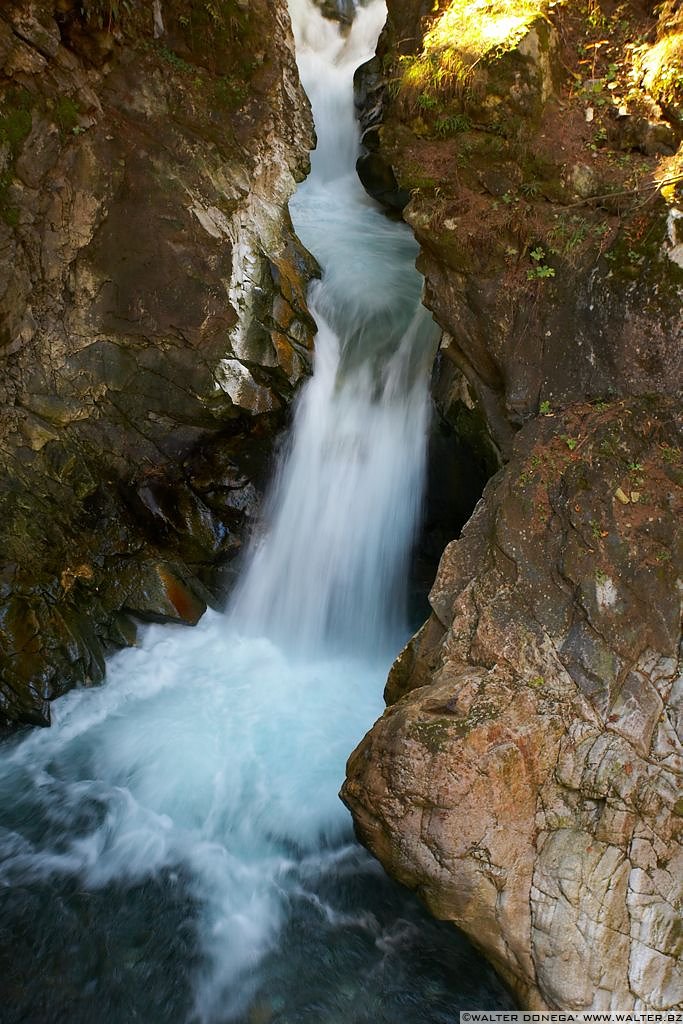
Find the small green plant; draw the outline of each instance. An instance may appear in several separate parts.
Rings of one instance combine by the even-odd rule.
[[[55,121],[63,133],[73,133],[74,129],[78,126],[78,121],[80,117],[80,109],[77,103],[69,97],[63,96],[58,99],[53,108],[53,114]]]
[[[438,106],[438,100],[433,96],[428,93],[420,93],[416,100],[416,106],[422,110],[435,110]]]
[[[456,114],[445,117],[439,118],[436,123],[435,128],[436,133],[441,136],[448,136],[469,131],[471,127],[471,121],[464,115],[460,114]]]
[[[17,108],[9,110],[0,110],[0,142],[7,142],[12,151],[16,152],[31,130],[32,118],[30,111],[22,108]]]
[[[194,72],[194,67],[180,57],[172,50],[165,46],[160,46],[158,51],[160,56],[164,60],[176,70],[184,72]]]
[[[607,583],[608,577],[606,573],[598,568],[595,573],[595,580],[598,585],[603,585]]]
[[[242,82],[231,78],[227,76],[223,76],[214,83],[214,96],[217,103],[222,106],[231,109],[235,109],[245,102],[248,94],[247,86]]]
[[[548,416],[552,414],[551,405],[549,400],[543,400],[539,406],[539,412],[541,415]]]
[[[540,193],[540,185],[537,181],[533,181],[523,182],[520,187],[521,191],[525,197],[530,199],[537,198]]]
[[[567,435],[563,435],[562,438],[570,451],[574,451],[578,445],[578,439],[574,438]]]
[[[577,256],[581,249],[582,244],[590,232],[590,223],[580,215],[563,213],[557,216],[555,224],[548,233],[547,240],[551,252],[561,256],[573,266],[576,265]]]
[[[538,265],[527,271],[527,279],[530,280],[543,279],[555,277],[555,269],[547,265],[541,264],[543,265]]]
[[[660,444],[660,449],[662,452],[662,457],[665,462],[669,464],[675,464],[680,459],[681,453],[680,449],[676,447],[673,447],[665,443]]]
[[[607,141],[607,129],[603,126],[597,128],[592,137],[591,141],[587,144],[589,149],[595,154],[600,149],[604,148]]]

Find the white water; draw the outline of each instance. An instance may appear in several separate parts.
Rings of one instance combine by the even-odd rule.
[[[301,79],[312,103],[318,137],[311,173],[290,205],[297,232],[324,269],[322,282],[310,289],[310,306],[318,324],[315,373],[298,406],[290,448],[268,505],[268,532],[234,597],[233,618],[243,630],[269,635],[293,654],[307,656],[322,649],[353,650],[386,660],[406,631],[403,604],[408,557],[419,515],[424,473],[428,367],[432,357],[433,326],[420,302],[421,280],[414,267],[417,247],[407,227],[390,222],[365,193],[354,170],[360,140],[354,111],[352,79],[355,68],[371,56],[387,10],[380,0],[359,8],[349,34],[344,37],[336,24],[323,18],[311,0],[290,0]]]
[[[372,53],[386,10],[379,0],[362,7],[347,38],[307,0],[290,0],[302,77],[313,102],[319,141],[311,175],[291,204],[296,227],[323,267],[324,279],[311,290],[311,306],[319,324],[314,375],[301,396],[288,449],[274,483],[263,528],[226,616],[208,613],[197,628],[151,627],[139,646],[113,657],[102,689],[70,693],[53,706],[54,725],[9,746],[0,770],[0,885],[23,886],[72,878],[89,893],[161,877],[182,879],[196,906],[196,933],[203,960],[194,977],[194,1020],[231,1020],[246,1010],[259,984],[259,964],[274,947],[296,899],[318,900],[313,881],[349,854],[349,819],[337,796],[346,757],[380,712],[387,665],[407,633],[403,612],[407,560],[420,512],[427,417],[427,366],[432,356],[432,329],[419,304],[421,281],[414,269],[415,244],[405,227],[390,223],[366,196],[353,173],[358,141],[351,94],[352,70]]]

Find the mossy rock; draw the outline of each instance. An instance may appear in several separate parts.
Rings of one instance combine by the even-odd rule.
[[[497,0],[483,9],[476,3],[453,0],[435,19],[425,35],[421,53],[400,58],[399,100],[434,117],[439,124],[448,123],[448,106],[455,98],[463,111],[480,118],[495,115],[504,120],[509,114],[535,119],[540,118],[544,104],[553,89],[559,73],[554,56],[556,45],[555,33],[547,19],[545,4],[536,0]]]

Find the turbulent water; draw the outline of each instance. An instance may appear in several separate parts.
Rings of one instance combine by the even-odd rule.
[[[289,444],[274,482],[265,519],[227,614],[208,613],[197,628],[150,627],[140,646],[113,657],[103,688],[71,693],[53,705],[53,727],[4,744],[0,766],[0,1018],[7,1022],[218,1024],[225,1022],[300,1024],[451,1022],[458,1008],[511,1005],[496,978],[455,931],[428,920],[413,899],[393,885],[352,839],[349,817],[337,797],[346,757],[381,710],[381,693],[388,664],[407,633],[403,604],[407,560],[419,517],[427,417],[427,367],[432,355],[433,331],[420,305],[414,241],[402,226],[389,222],[364,194],[353,171],[358,142],[352,102],[352,70],[371,53],[385,13],[379,0],[360,8],[346,37],[307,0],[290,0],[302,77],[313,103],[319,141],[311,174],[291,205],[296,227],[325,270],[310,299],[319,327],[314,375],[301,395]]]

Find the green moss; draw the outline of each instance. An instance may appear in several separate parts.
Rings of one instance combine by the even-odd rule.
[[[81,112],[79,107],[76,101],[69,97],[63,96],[58,99],[55,104],[52,112],[55,122],[63,133],[73,132],[78,125]]]
[[[428,175],[424,174],[422,167],[418,164],[414,162],[410,162],[398,169],[399,184],[405,189],[410,192],[414,192],[433,193],[438,184],[437,180]]]
[[[680,318],[680,289],[683,278],[681,267],[667,256],[665,249],[668,237],[667,230],[668,207],[662,203],[651,212],[643,213],[624,221],[620,231],[609,251],[605,253],[615,278],[627,281],[637,280],[641,289],[648,287],[660,306],[664,311],[668,303],[672,321]]]
[[[478,700],[464,716],[451,715],[418,721],[411,727],[410,736],[431,752],[438,753],[442,751],[456,740],[465,738],[472,731],[482,725],[498,717],[498,712],[494,705],[485,700]]]
[[[11,204],[9,193],[14,178],[13,167],[24,141],[32,128],[31,95],[25,89],[11,89],[4,95],[0,111],[0,145],[5,147],[6,161],[5,171],[0,175],[0,216],[5,223],[12,227],[16,227],[19,221],[19,210]]]
[[[20,212],[18,208],[4,202],[2,197],[0,194],[0,215],[5,223],[12,228],[18,227],[20,216]]]
[[[453,719],[437,718],[431,721],[420,721],[414,724],[409,735],[432,753],[440,753],[451,744],[453,733]]]
[[[31,130],[32,118],[30,111],[22,108],[16,108],[0,112],[0,141],[8,143],[13,153],[16,153]]]
[[[248,90],[243,80],[237,79],[227,76],[222,76],[215,81],[213,85],[214,100],[217,106],[230,110],[236,109],[244,103],[248,95]]]

